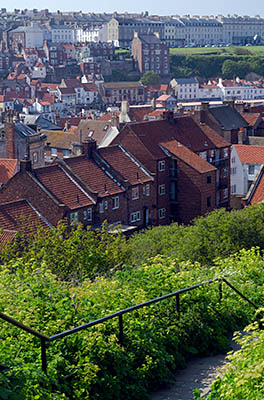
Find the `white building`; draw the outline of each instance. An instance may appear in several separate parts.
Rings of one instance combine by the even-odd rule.
[[[86,42],[99,42],[100,39],[99,38],[100,28],[98,27],[92,27],[89,29],[78,28],[76,31],[76,36],[77,42],[85,43]]]
[[[64,25],[53,25],[51,28],[51,41],[54,43],[75,43],[77,40],[77,29],[73,27]]]
[[[219,79],[218,85],[222,92],[221,98],[225,100],[248,100],[259,99],[264,98],[264,87],[263,82],[259,81],[260,82],[251,82],[243,80],[238,77],[234,80],[227,80]]]
[[[170,85],[174,92],[176,99],[181,100],[190,100],[199,99],[199,83],[197,79],[195,78],[175,78],[171,80]]]
[[[258,172],[260,168],[264,163],[264,146],[246,145],[233,145],[231,151],[231,167],[230,171],[231,175],[231,194],[246,195]]]
[[[222,97],[222,91],[219,86],[218,86],[210,81],[206,84],[201,84],[199,87],[199,89],[198,96],[200,100],[204,100],[208,101],[216,99],[221,99]]]

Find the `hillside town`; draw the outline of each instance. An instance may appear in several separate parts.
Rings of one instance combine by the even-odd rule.
[[[173,222],[188,224],[197,216],[204,215],[217,208],[237,209],[263,201],[264,157],[264,77],[224,79],[220,76],[205,80],[199,77],[177,78],[170,69],[170,48],[181,47],[261,44],[264,37],[264,21],[261,17],[237,16],[151,16],[147,12],[139,14],[103,14],[41,10],[15,10],[11,13],[2,7],[0,27],[0,207],[2,240],[11,240],[20,228],[19,215],[25,214],[33,223],[37,222],[51,228],[64,218],[69,227],[77,222],[99,230],[104,221],[128,234],[148,226],[163,225]],[[146,84],[143,77],[149,74],[159,77],[159,81]]]

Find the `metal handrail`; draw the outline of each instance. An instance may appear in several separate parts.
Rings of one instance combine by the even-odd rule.
[[[219,281],[219,294],[220,292],[219,300],[222,300],[222,283],[224,283],[256,309],[260,308],[237,289],[223,277],[220,277],[188,287],[179,290],[135,305],[121,310],[98,319],[63,332],[53,335],[49,337],[24,325],[18,321],[0,312],[0,318],[25,331],[39,338],[41,342],[41,350],[42,370],[47,373],[46,343],[57,340],[75,333],[117,317],[119,318],[119,344],[123,346],[123,315],[169,298],[176,297],[176,309],[179,315],[180,313],[180,294],[188,292],[198,288]]]

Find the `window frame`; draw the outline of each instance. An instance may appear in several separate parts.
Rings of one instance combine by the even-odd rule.
[[[166,208],[160,208],[158,211],[159,219],[165,219],[166,217]]]
[[[165,167],[166,165],[165,160],[160,160],[158,163],[158,168],[159,172],[161,172],[165,171]]]
[[[159,186],[159,195],[161,196],[166,194],[165,185],[166,184],[162,184],[160,185]]]
[[[113,197],[112,198],[112,210],[119,209],[119,196],[115,196]]]

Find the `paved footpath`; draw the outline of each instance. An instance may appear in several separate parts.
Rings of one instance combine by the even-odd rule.
[[[175,375],[176,379],[174,383],[168,388],[152,393],[151,398],[153,400],[193,400],[193,390],[197,387],[200,391],[202,397],[210,392],[210,387],[213,381],[219,373],[218,369],[226,363],[225,355],[220,354],[220,355],[205,357],[201,357],[195,358],[187,363],[187,367],[183,370],[178,371]],[[230,340],[230,345],[233,350],[238,348],[237,344]]]

